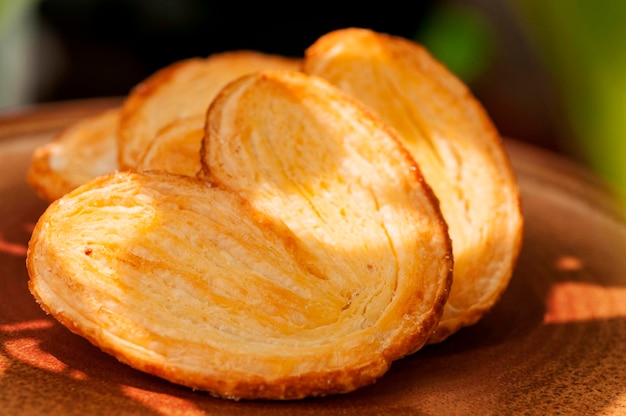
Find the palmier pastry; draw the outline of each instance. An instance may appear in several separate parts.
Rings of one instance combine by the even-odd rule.
[[[371,383],[383,375],[393,361],[421,348],[437,326],[450,288],[452,268],[451,243],[436,199],[416,164],[386,125],[356,102],[325,81],[299,72],[273,71],[245,76],[228,85],[217,97],[208,112],[205,138],[202,143],[202,179],[162,172],[122,172],[95,179],[52,203],[37,223],[28,250],[29,288],[44,309],[73,331],[132,367],[223,398],[291,399],[347,392]]]
[[[472,96],[468,88],[418,44],[409,40],[364,29],[350,28],[328,33],[316,41],[305,53],[304,72],[325,78],[372,109],[395,129],[404,144],[418,163],[426,179],[438,197],[452,239],[455,264],[452,290],[438,329],[431,342],[441,341],[462,327],[476,322],[495,304],[509,283],[521,244],[522,220],[518,187],[500,138],[484,109]]]
[[[113,108],[83,119],[66,129],[62,131],[49,142],[36,149],[31,160],[27,174],[27,181],[40,197],[50,202],[79,186],[101,175],[113,172],[117,169],[117,127],[119,119],[120,108]]]
[[[195,174],[200,167],[199,150],[206,109],[216,93],[229,81],[245,73],[267,68],[299,68],[300,60],[250,51],[234,51],[215,54],[205,59],[195,58],[176,62],[162,69],[134,88],[125,100],[125,105],[79,121],[58,134],[52,141],[35,150],[27,176],[27,181],[40,197],[48,201],[53,201],[76,187],[100,175],[111,173],[118,169],[118,159],[122,158],[125,162],[120,166],[125,169],[169,169],[175,173]],[[122,148],[123,156],[118,155],[119,140],[123,140]],[[190,154],[189,149],[195,149],[195,154]],[[123,157],[128,151],[133,156]],[[168,154],[173,148],[177,151]]]
[[[209,105],[219,90],[230,81],[242,75],[260,70],[271,69],[281,69],[298,70],[302,61],[298,59],[251,51],[242,51],[219,52],[206,58],[192,58],[178,61],[156,72],[134,88],[124,102],[119,131],[118,148],[118,162],[122,169],[134,169],[151,142],[160,131],[180,119],[195,119],[203,121]],[[196,127],[204,128],[202,123]]]

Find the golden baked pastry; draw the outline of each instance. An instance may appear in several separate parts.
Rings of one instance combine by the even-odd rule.
[[[115,171],[117,167],[117,125],[119,120],[120,108],[114,108],[83,119],[61,132],[51,141],[36,149],[33,155],[27,174],[27,181],[40,197],[50,202],[79,186],[98,176]]]
[[[306,51],[303,67],[305,72],[325,78],[371,108],[396,130],[407,148],[418,163],[427,181],[439,199],[452,238],[455,263],[453,286],[443,317],[431,342],[439,342],[462,327],[476,322],[493,306],[509,283],[521,244],[522,220],[518,187],[500,138],[484,109],[472,96],[468,88],[418,44],[409,40],[358,28],[350,28],[329,33],[321,37]]]
[[[162,172],[122,172],[95,179],[52,203],[37,223],[28,247],[29,288],[42,307],[67,327],[132,367],[224,398],[292,399],[353,391],[380,378],[394,361],[419,349],[432,334],[441,316],[451,283],[452,264],[451,243],[437,201],[411,157],[384,123],[326,81],[297,72],[273,71],[245,76],[228,85],[215,99],[207,116],[206,136],[202,144],[202,179]]]
[[[204,134],[204,125],[205,115],[178,119],[161,129],[147,146],[134,169],[141,171],[152,170],[161,170],[172,173],[194,176],[201,170],[200,154],[201,144]]]
[[[228,82],[242,75],[264,69],[283,69],[296,70],[300,68],[300,59],[242,50],[218,53],[205,58],[192,58],[176,62],[156,72],[134,88],[124,102],[119,131],[118,152],[118,163],[122,169],[135,168],[143,153],[160,130],[179,119],[192,118],[203,120],[209,105],[218,91]],[[197,127],[202,128],[203,123]]]
[[[298,69],[301,60],[251,51],[234,51],[215,54],[207,58],[195,58],[176,62],[157,72],[133,89],[122,106],[79,121],[63,131],[52,141],[36,149],[27,176],[28,184],[45,200],[52,201],[78,186],[100,175],[114,172],[119,167],[125,169],[165,169],[175,173],[195,174],[200,167],[199,152],[203,129],[206,109],[216,93],[229,81],[249,72],[267,68]],[[120,141],[122,151],[118,156]],[[190,153],[194,149],[198,150],[196,154]]]

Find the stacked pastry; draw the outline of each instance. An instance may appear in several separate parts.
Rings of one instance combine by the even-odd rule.
[[[120,108],[74,125],[35,153],[28,178],[33,188],[51,203],[34,230],[27,259],[31,292],[43,308],[68,328],[134,368],[225,398],[293,399],[348,392],[377,381],[395,361],[476,322],[496,302],[509,282],[520,245],[522,224],[517,187],[500,139],[484,111],[461,83],[416,43],[363,29],[347,29],[326,34],[307,50],[302,60],[242,51],[179,62],[162,70],[135,88]],[[91,164],[81,159],[89,152]]]

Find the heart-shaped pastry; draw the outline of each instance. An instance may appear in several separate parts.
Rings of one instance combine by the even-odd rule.
[[[328,33],[316,41],[305,53],[304,72],[324,78],[367,105],[396,130],[403,143],[418,163],[425,177],[437,196],[452,239],[455,264],[452,290],[438,329],[431,342],[440,342],[462,327],[477,322],[496,303],[509,283],[521,245],[523,220],[520,208],[520,197],[515,177],[497,131],[479,102],[475,100],[468,88],[418,44],[406,39],[359,28],[349,28]]]
[[[30,242],[27,260],[30,290],[43,308],[71,330],[132,367],[220,397],[233,398],[291,399],[347,392],[374,382],[386,372],[392,362],[423,347],[437,326],[450,288],[453,263],[447,228],[433,194],[410,155],[387,126],[358,103],[322,79],[295,72],[267,71],[242,77],[219,93],[209,110],[201,153],[202,179],[160,172],[122,172],[97,178],[52,203],[38,221]]]

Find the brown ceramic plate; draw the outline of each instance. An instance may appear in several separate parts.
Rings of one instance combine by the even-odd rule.
[[[526,226],[523,249],[509,289],[491,313],[474,326],[466,328],[439,345],[430,346],[396,363],[378,383],[350,394],[295,402],[229,401],[211,398],[206,394],[178,386],[127,367],[73,334],[44,314],[28,292],[25,254],[32,227],[46,206],[25,183],[25,173],[34,148],[49,140],[56,131],[81,117],[119,103],[115,99],[63,103],[17,111],[0,115],[0,414],[174,414],[301,415],[422,414],[434,415],[461,414],[576,414],[595,415],[626,414],[626,227],[610,195],[592,175],[569,161],[510,139],[506,143],[520,182]]]

